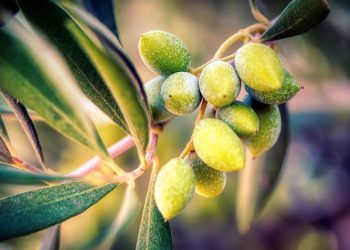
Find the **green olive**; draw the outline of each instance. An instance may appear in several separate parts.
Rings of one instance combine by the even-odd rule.
[[[167,121],[174,117],[175,116],[171,113],[164,107],[161,95],[161,87],[165,79],[165,78],[160,76],[151,80],[145,84],[145,90],[147,97],[148,102],[152,115],[153,121],[155,124]]]
[[[212,118],[208,118],[202,120],[196,124],[193,134],[193,145],[197,154],[205,164],[219,171],[236,171],[242,169],[245,164],[245,152],[242,143],[239,138],[231,128],[224,122],[220,120]]]
[[[257,115],[253,109],[249,106],[239,101],[235,101],[234,103],[224,107],[218,109],[216,114],[217,118],[222,120],[230,126],[237,135],[243,138],[248,138],[256,135],[259,129],[259,120]]]
[[[285,75],[282,87],[280,89],[272,91],[258,91],[253,89],[246,85],[245,86],[246,91],[255,99],[260,102],[267,104],[279,104],[284,103],[290,100],[299,92],[300,88],[300,86],[289,72],[285,71]]]
[[[164,106],[169,111],[174,114],[178,115],[182,115],[190,113],[197,109],[201,101],[201,95],[199,89],[198,83],[198,79],[193,75],[187,72],[179,72],[169,76],[163,83],[161,90],[161,94]]]
[[[139,43],[139,52],[143,61],[149,69],[164,76],[167,76],[177,72],[186,71],[190,68],[191,63],[191,59],[189,51],[185,44],[177,37],[169,33],[162,31],[151,31],[141,35]]]
[[[182,209],[184,209],[191,199],[193,195],[195,184],[195,176],[193,170],[186,161],[180,158],[175,158],[171,160],[161,168],[156,179],[154,195],[157,206],[163,216],[167,220],[169,220],[176,216]]]
[[[231,64],[221,61],[214,61],[209,64],[205,67],[200,75],[199,80],[199,84],[201,93],[204,99],[208,101],[211,104],[216,107],[221,107],[229,104],[233,102],[237,97],[240,91],[241,87],[240,81],[234,68]]]
[[[212,168],[207,166],[195,153],[193,152],[187,155],[185,159],[192,168],[193,168],[195,176],[195,192],[200,195],[207,198],[211,198],[217,196],[222,193],[226,184],[226,173],[224,172],[218,171]]]
[[[248,43],[239,48],[236,53],[235,60],[235,66],[239,76],[243,82],[251,88],[255,90],[264,91],[271,91],[276,90],[281,88],[282,86],[284,75],[281,62],[277,53],[272,49],[268,46],[262,44],[254,43]]]
[[[244,101],[254,109],[258,116],[259,120],[259,131],[255,136],[250,138],[245,141],[247,146],[253,157],[257,157],[268,150],[273,147],[277,140],[280,134],[281,128],[281,117],[279,109],[277,105],[270,105],[261,103],[255,100],[248,96]]]

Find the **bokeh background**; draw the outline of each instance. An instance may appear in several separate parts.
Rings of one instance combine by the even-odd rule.
[[[216,249],[256,249],[317,250],[350,249],[350,83],[349,79],[350,71],[350,0],[329,0],[331,11],[326,21],[306,35],[283,40],[279,43],[284,65],[304,87],[289,104],[292,131],[291,142],[281,178],[276,189],[263,212],[251,229],[243,235],[238,231],[235,218],[237,179],[234,173],[229,175],[227,186],[222,195],[213,199],[205,199],[196,195],[186,209],[170,223],[173,235],[174,249]],[[140,34],[152,30],[163,30],[175,34],[185,42],[191,51],[194,66],[199,65],[209,60],[222,41],[238,30],[255,22],[250,12],[248,1],[228,0],[121,0],[116,3],[118,24],[123,44],[130,55],[145,82],[156,76],[142,64],[136,48]],[[107,227],[117,212],[124,193],[122,187],[112,192],[99,203],[80,215],[69,220],[62,225],[62,249],[93,249],[95,240]],[[43,145],[45,156],[50,166],[63,173],[69,172],[93,156],[82,147],[62,137],[41,121],[37,121],[36,125]],[[191,133],[196,113],[188,116],[175,118],[165,129],[157,150],[162,164],[181,152]],[[29,162],[36,163],[33,151],[18,123],[9,117],[5,117],[11,138],[20,156]],[[110,145],[125,135],[120,130],[91,106],[88,109],[107,145]],[[45,231],[1,243],[0,249],[37,249]],[[141,212],[126,232],[115,244],[113,249],[134,249],[140,220]],[[279,14],[289,1],[259,0],[258,4],[263,13],[272,18]],[[135,150],[131,150],[116,161],[128,169],[134,169],[138,164]],[[38,187],[17,187],[2,184],[0,188],[1,197],[33,189]],[[149,172],[136,181],[139,197],[143,202],[148,183]]]

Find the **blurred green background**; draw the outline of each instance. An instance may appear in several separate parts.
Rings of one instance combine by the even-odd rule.
[[[326,21],[307,34],[279,42],[285,68],[291,72],[304,88],[289,104],[291,115],[292,139],[282,177],[271,199],[253,227],[244,235],[239,234],[235,221],[235,206],[236,177],[234,173],[229,174],[227,186],[223,194],[215,199],[202,198],[196,195],[186,209],[170,223],[172,228],[174,249],[263,249],[310,250],[333,249],[350,249],[350,132],[349,108],[350,104],[350,66],[350,2],[346,0],[329,0],[331,11]],[[140,34],[152,30],[163,30],[175,34],[185,42],[191,51],[194,66],[200,65],[210,59],[218,47],[226,38],[240,29],[255,22],[249,10],[248,1],[226,0],[143,0],[124,0],[116,2],[118,24],[123,44],[130,55],[145,82],[156,76],[142,64],[138,54],[137,45]],[[62,249],[91,249],[93,242],[112,220],[118,210],[123,194],[123,188],[118,188],[96,205],[82,214],[65,222],[62,227]],[[93,156],[86,150],[62,137],[39,120],[36,124],[47,161],[51,167],[63,173],[69,172]],[[176,118],[166,127],[158,146],[158,154],[162,164],[180,153],[190,136],[196,113],[189,116]],[[5,117],[11,138],[21,157],[35,164],[35,156],[23,132],[15,120]],[[110,145],[125,135],[92,106],[88,108],[97,125],[106,144]],[[1,243],[0,249],[37,249],[45,231]],[[115,244],[113,249],[135,249],[140,214],[127,231]],[[263,13],[272,18],[279,14],[289,1],[259,0],[258,4]],[[127,169],[134,169],[138,164],[135,149],[116,160]],[[137,181],[137,190],[142,201],[147,189],[149,172]],[[2,185],[0,191],[3,196],[38,187],[18,187]]]

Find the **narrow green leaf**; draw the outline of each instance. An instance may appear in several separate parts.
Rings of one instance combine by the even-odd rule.
[[[15,98],[42,117],[45,121],[62,134],[86,146],[106,159],[108,154],[98,134],[96,129],[89,118],[81,109],[78,101],[81,100],[81,93],[77,88],[74,80],[57,52],[38,36],[25,30],[21,25],[16,22],[11,22],[5,28],[0,30],[0,89]]]
[[[46,35],[62,54],[73,73],[82,91],[90,100],[123,129],[127,132],[127,127],[119,108],[113,97],[99,74],[87,56],[68,30],[65,25],[68,22],[74,22],[67,12],[55,3],[50,0],[36,0],[35,6],[31,1],[25,0],[17,0],[21,10],[33,26],[36,27]]]
[[[281,104],[279,107],[281,113],[282,123],[281,133],[278,140],[274,146],[264,155],[256,160],[255,162],[239,173],[238,179],[237,206],[236,213],[237,211],[237,220],[238,226],[241,232],[247,231],[263,209],[274,190],[280,177],[281,173],[283,169],[283,165],[287,152],[290,136],[289,116],[286,104]]]
[[[323,21],[327,16],[329,12],[329,8],[326,0],[292,0],[283,11],[277,18],[273,23],[265,32],[260,39],[264,42],[276,40],[294,36],[305,33]]]
[[[81,213],[101,199],[115,188],[117,184],[109,184],[99,187],[95,187],[86,183],[70,183],[23,193],[5,198],[0,200],[0,240],[4,240],[19,236],[26,235],[43,229],[59,223]]]
[[[2,96],[9,106],[13,111],[18,121],[25,132],[29,140],[40,163],[43,168],[44,165],[44,157],[41,144],[34,124],[27,111],[27,110],[19,101],[4,93],[2,93]]]
[[[136,248],[138,250],[152,250],[163,249],[161,250],[173,249],[172,244],[172,240],[169,222],[165,222],[163,218],[156,205],[154,197],[154,189],[156,177],[156,169],[154,168],[151,176],[146,199],[141,220],[138,236]]]
[[[60,225],[56,225],[51,227],[47,230],[47,231],[44,238],[41,243],[40,250],[59,250],[60,248]]]
[[[82,0],[84,8],[98,19],[107,27],[108,27],[111,32],[120,40],[115,14],[116,14],[115,9],[115,5],[113,0]]]
[[[149,122],[150,116],[144,99],[140,96],[138,87],[135,83],[132,75],[126,70],[125,61],[121,61],[119,56],[112,50],[107,50],[100,47],[84,33],[74,25],[71,23],[66,24],[94,63],[96,67],[101,74],[110,89],[122,112],[128,125],[130,131],[135,140],[138,151],[140,155],[144,155],[145,150],[148,144],[149,136]]]
[[[62,176],[49,175],[42,173],[34,173],[18,169],[4,163],[0,163],[0,183],[15,184],[38,184],[42,185],[46,183],[43,182],[61,181],[69,178]]]
[[[65,4],[67,11],[84,27],[88,27],[95,33],[97,37],[104,46],[108,52],[116,56],[124,67],[125,71],[129,73],[130,77],[133,81],[131,82],[134,84],[140,98],[140,102],[144,105],[147,112],[150,117],[150,112],[148,108],[147,98],[143,85],[142,81],[131,59],[121,45],[114,35],[105,26],[92,16],[83,10],[77,7],[67,4]]]
[[[97,242],[95,247],[92,248],[96,249],[111,249],[113,245],[137,217],[139,213],[140,209],[140,202],[135,191],[134,187],[128,186],[125,192],[124,198],[123,199],[122,204],[117,215],[115,219],[108,230],[105,236],[101,238],[99,242]]]

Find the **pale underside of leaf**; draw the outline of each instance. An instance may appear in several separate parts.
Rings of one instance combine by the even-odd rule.
[[[14,99],[10,96],[4,93],[1,94],[9,106],[13,111],[28,138],[41,165],[44,169],[44,157],[41,144],[39,138],[38,134],[36,130],[35,126],[26,109],[20,102]]]

